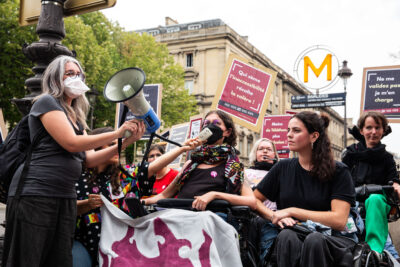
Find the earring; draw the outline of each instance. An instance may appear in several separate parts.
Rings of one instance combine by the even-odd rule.
[[[314,142],[311,142],[311,147],[313,151]]]

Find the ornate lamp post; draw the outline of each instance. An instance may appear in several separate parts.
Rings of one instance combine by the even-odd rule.
[[[63,7],[65,0],[41,0],[41,11],[38,23],[36,28],[36,32],[39,36],[40,40],[29,45],[25,43],[22,50],[25,56],[37,64],[32,69],[36,76],[29,78],[24,82],[30,93],[21,99],[14,99],[12,100],[17,106],[20,112],[24,114],[28,114],[31,107],[31,102],[33,98],[41,93],[41,88],[42,74],[50,62],[57,56],[62,55],[75,56],[75,52],[71,51],[60,43],[65,36],[65,32],[63,18]]]
[[[88,101],[90,102],[90,110],[91,108],[90,115],[90,129],[93,130],[93,116],[96,102],[97,96],[100,94],[94,86],[92,86],[90,91],[87,92]]]
[[[338,76],[343,80],[345,97],[344,104],[344,148],[348,147],[347,146],[347,124],[346,107],[347,97],[346,93],[347,79],[351,77],[353,73],[352,73],[350,68],[348,68],[347,63],[349,63],[345,60],[344,59],[342,67],[338,72]]]

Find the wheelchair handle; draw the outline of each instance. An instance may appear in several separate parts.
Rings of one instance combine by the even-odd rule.
[[[393,190],[393,189],[392,185],[384,185],[368,184],[364,184],[364,185],[356,187],[355,189],[357,197],[358,196],[363,196],[376,193],[380,193],[381,195],[385,190],[385,192]]]
[[[169,198],[165,199],[162,199],[157,201],[157,205],[158,207],[169,208],[171,208],[192,209],[192,203],[195,199],[184,199]],[[213,210],[217,209],[217,210],[229,208],[231,206],[229,202],[225,200],[220,200],[216,199],[218,200],[214,200],[209,203],[208,204],[206,209],[209,210]]]
[[[356,193],[356,199],[359,201],[364,201],[372,194],[385,194],[394,204],[398,205],[398,197],[395,193],[394,189],[392,185],[384,185],[368,184],[364,184],[364,185],[356,187],[355,189]]]

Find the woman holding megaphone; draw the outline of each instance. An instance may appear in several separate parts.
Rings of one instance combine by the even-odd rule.
[[[85,85],[85,75],[79,62],[74,58],[67,56],[59,56],[51,62],[44,73],[42,83],[42,94],[36,97],[29,114],[29,121],[31,140],[44,127],[46,134],[33,149],[32,157],[27,174],[23,183],[20,198],[14,198],[23,166],[16,171],[11,183],[7,202],[6,221],[7,219],[3,258],[3,266],[72,266],[72,258],[71,251],[77,210],[75,184],[81,174],[83,162],[88,167],[93,167],[103,163],[118,153],[116,145],[97,151],[92,150],[110,143],[116,139],[124,136],[125,131],[131,132],[131,136],[122,141],[122,149],[140,139],[145,130],[144,123],[138,120],[127,121],[117,130],[96,135],[87,135],[85,131],[88,127],[85,121],[89,105],[84,93],[90,89]]]
[[[191,159],[184,164],[183,170],[174,180],[162,193],[150,198],[144,200],[146,204],[153,204],[161,199],[174,197],[175,195],[179,198],[193,198],[192,207],[198,210],[205,210],[208,203],[215,199],[220,199],[225,200],[234,205],[243,205],[251,207],[253,210],[256,206],[256,201],[251,189],[248,185],[244,183],[244,175],[243,166],[240,162],[235,148],[236,140],[236,132],[234,124],[231,117],[223,111],[218,110],[207,112],[202,129],[209,128],[212,134],[208,139],[206,143],[191,153]]]

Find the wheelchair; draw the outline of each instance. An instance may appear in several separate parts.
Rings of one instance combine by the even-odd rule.
[[[233,206],[228,202],[224,200],[213,200],[208,204],[206,209],[215,213],[224,214],[223,218],[224,218],[226,222],[234,226],[238,233],[240,249],[240,255],[243,267],[257,267],[259,258],[258,253],[258,245],[249,238],[251,228],[253,224],[253,220],[256,216],[248,206]],[[172,208],[177,209],[182,209],[194,211],[198,211],[192,208],[192,203],[195,199],[177,199],[175,198],[158,200],[157,204],[145,206],[141,204],[139,200],[135,198],[126,198],[125,200],[131,213],[137,214],[138,216],[143,216],[152,212],[155,212],[159,210]]]
[[[388,214],[388,222],[393,222],[399,219],[400,215],[399,202],[397,195],[394,191],[392,185],[384,185],[366,184],[356,188],[356,200],[360,203],[357,208],[356,212],[360,215],[365,226],[366,209],[365,211],[365,200],[372,194],[383,194],[386,196],[387,204],[391,206],[391,210]],[[354,267],[363,267],[392,266],[400,266],[400,265],[397,261],[388,251],[384,250],[382,254],[382,258],[378,258],[375,253],[371,250],[369,246],[365,241],[365,231],[362,231],[362,233],[358,234],[359,242],[355,247],[353,252],[354,260]]]
[[[357,208],[352,208],[350,212],[355,221],[358,213],[362,221],[362,226],[365,226],[365,218],[366,212],[364,202],[372,194],[385,194],[388,204],[392,207],[388,215],[388,222],[393,222],[399,219],[400,215],[400,211],[399,206],[400,202],[391,185],[380,185],[370,184],[368,185],[363,185],[356,188],[356,199],[359,204]],[[384,250],[382,258],[380,260],[365,241],[365,232],[363,228],[362,231],[357,232],[357,237],[359,241],[354,247],[352,252],[353,254],[353,267],[375,267],[384,266],[395,267],[400,265],[397,261],[388,251]],[[298,223],[298,224],[288,228],[305,236],[313,232],[301,224],[303,223]],[[274,244],[262,265],[269,267],[275,266],[270,261],[271,253],[273,250]]]

